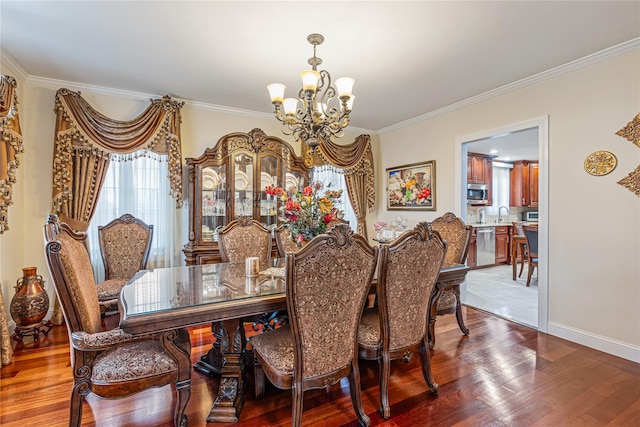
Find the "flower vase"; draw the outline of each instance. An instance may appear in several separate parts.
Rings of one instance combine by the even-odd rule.
[[[41,275],[37,275],[37,267],[26,267],[22,269],[23,271],[23,277],[17,280],[15,288],[16,292],[12,299],[10,307],[10,314],[19,327],[28,327],[39,323],[43,320],[47,313],[49,308],[49,298],[47,293],[44,288],[44,282]]]

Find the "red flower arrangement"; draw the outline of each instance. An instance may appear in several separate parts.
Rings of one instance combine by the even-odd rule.
[[[267,186],[264,191],[270,195],[280,198],[281,204],[279,208],[281,223],[288,225],[292,236],[299,244],[303,241],[311,240],[314,236],[324,233],[327,229],[327,225],[342,217],[342,212],[333,205],[342,197],[342,190],[328,190],[321,196],[320,191],[324,186],[320,183],[316,183],[312,186],[304,187],[302,191],[297,191],[289,193],[281,187]]]

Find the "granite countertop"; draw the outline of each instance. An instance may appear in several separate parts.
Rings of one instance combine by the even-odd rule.
[[[477,223],[469,223],[467,224],[475,228],[482,227],[486,227],[507,226],[511,226],[514,224],[510,221],[505,221],[501,222],[497,222]],[[522,222],[523,225],[538,225],[538,223],[536,222],[526,223],[528,222]]]

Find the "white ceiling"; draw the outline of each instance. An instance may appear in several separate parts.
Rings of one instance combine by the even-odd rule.
[[[313,51],[305,36],[316,31],[326,37],[316,52],[333,78],[348,76],[355,78],[355,103],[350,126],[375,132],[569,62],[640,36],[640,1],[413,1],[346,2],[150,1],[0,1],[0,46],[31,78],[46,78],[157,95],[169,94],[175,98],[270,115],[272,108],[265,86],[275,81],[287,84],[287,94],[294,97],[300,86],[298,72],[306,68]]]

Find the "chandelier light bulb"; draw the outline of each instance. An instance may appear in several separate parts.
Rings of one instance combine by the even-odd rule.
[[[293,116],[296,114],[298,102],[298,99],[294,98],[285,98],[284,101],[284,107],[285,115],[288,116]]]
[[[352,91],[354,83],[354,79],[347,77],[343,77],[336,80],[335,82],[338,93],[339,98],[348,97],[352,96]]]
[[[300,73],[301,78],[304,90],[316,91],[320,77],[320,73],[315,70],[305,70]]]
[[[282,103],[284,98],[284,93],[286,86],[283,84],[278,83],[268,84],[267,86],[271,99],[271,103]]]

